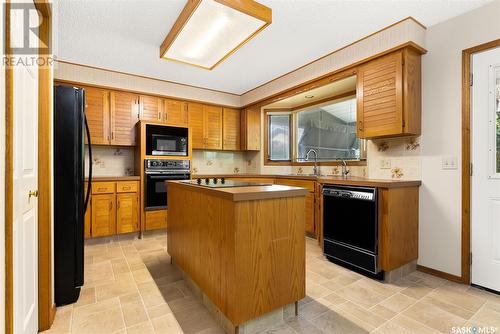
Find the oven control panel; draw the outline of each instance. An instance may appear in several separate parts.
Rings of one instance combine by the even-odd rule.
[[[146,173],[151,172],[162,172],[169,173],[190,172],[190,160],[179,160],[157,159],[145,159],[145,169]]]

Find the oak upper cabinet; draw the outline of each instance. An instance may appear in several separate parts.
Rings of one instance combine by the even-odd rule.
[[[144,95],[140,95],[140,119],[146,121],[157,121],[155,122],[161,121],[162,117],[162,106],[163,102],[161,98],[154,96]]]
[[[381,57],[360,66],[357,73],[357,133],[359,138],[392,137],[410,135],[419,135],[421,131],[421,63],[420,54],[412,48],[406,48]]]
[[[248,109],[248,108],[241,111],[241,150],[248,150],[259,151],[261,148],[261,112],[260,108],[254,108]]]
[[[204,110],[202,104],[194,103],[188,103],[188,123],[192,130],[192,145],[193,149],[203,149],[205,144],[204,129]]]
[[[212,106],[195,103],[188,103],[189,126],[192,130],[192,141],[193,149],[207,149],[222,150],[222,134],[223,118],[222,107]]]
[[[92,87],[83,87],[85,90],[85,112],[91,136],[91,144],[96,145],[109,145],[111,140],[110,129],[110,120],[109,97],[110,93],[108,90]]]
[[[139,95],[126,92],[115,91],[111,91],[110,95],[111,113],[111,145],[120,145],[135,146],[136,142],[135,125],[139,119]]]
[[[163,99],[163,109],[161,113],[162,122],[169,125],[180,126],[188,126],[188,104],[185,102],[176,100],[168,99]]]
[[[205,144],[205,148],[208,149],[222,150],[223,146],[222,144],[223,122],[223,116],[222,107],[204,105],[204,122]]]
[[[92,211],[91,233],[92,237],[96,237],[107,236],[115,234],[116,230],[115,211],[115,193],[110,193],[108,194],[92,194]]]
[[[223,108],[223,150],[240,150],[240,111],[236,109],[228,108]]]

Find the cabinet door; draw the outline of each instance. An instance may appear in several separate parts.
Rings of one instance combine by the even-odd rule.
[[[357,113],[358,137],[362,138],[366,138],[397,135],[401,134],[403,130],[403,100],[402,51],[398,51],[372,61],[359,67],[357,75]]]
[[[261,112],[260,108],[254,108],[252,109],[246,109],[242,111],[241,116],[241,150],[250,150],[259,151],[261,148]]]
[[[97,145],[105,145],[110,144],[110,120],[109,97],[109,91],[92,87],[83,87],[85,90],[85,111],[90,131],[91,143]]]
[[[164,120],[163,120],[166,124],[180,126],[188,126],[187,108],[187,104],[184,102],[175,100],[165,99],[164,102],[164,110],[163,114]]]
[[[156,210],[154,211],[146,211],[145,216],[145,229],[147,230],[151,230],[165,228],[167,227],[167,210]]]
[[[161,121],[162,117],[162,99],[158,98],[159,97],[144,95],[140,95],[140,119],[147,121]]]
[[[222,148],[222,111],[222,107],[204,105],[203,110],[204,108],[204,119],[205,149],[214,149],[221,150]]]
[[[223,150],[240,150],[240,111],[236,109],[228,108],[223,108]]]
[[[138,231],[139,228],[138,223],[139,219],[138,202],[138,193],[120,193],[116,195],[117,207],[117,233],[126,233]]]
[[[92,237],[96,237],[112,235],[116,233],[116,223],[115,216],[116,212],[115,205],[115,193],[111,194],[104,194],[92,195],[92,208],[91,212],[92,216],[92,224],[91,229]]]
[[[111,109],[111,144],[118,145],[135,146],[136,142],[135,125],[139,119],[139,95],[125,92],[114,91],[110,93]]]
[[[192,130],[192,149],[204,149],[204,118],[203,105],[195,103],[188,103],[188,114],[189,126]]]
[[[305,230],[306,232],[311,234],[315,234],[315,222],[314,224],[315,216],[315,194],[311,192],[310,192],[306,195],[305,212],[306,219],[305,226]]]

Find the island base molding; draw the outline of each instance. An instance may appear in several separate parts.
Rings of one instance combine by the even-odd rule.
[[[255,334],[270,329],[287,320],[298,315],[298,302],[287,304],[261,316],[239,325],[234,325],[224,314],[197,285],[180,267],[175,264],[175,260],[171,259],[172,263],[182,274],[183,279],[196,298],[198,298],[225,332],[229,334]]]

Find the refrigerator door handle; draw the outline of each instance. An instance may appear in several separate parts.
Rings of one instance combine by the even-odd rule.
[[[86,212],[88,205],[90,197],[91,190],[92,176],[92,168],[93,162],[92,157],[92,153],[90,132],[86,116],[84,111],[82,111],[83,113],[85,128],[87,136],[88,147],[89,155],[89,172],[87,190],[84,206],[84,213]]]

